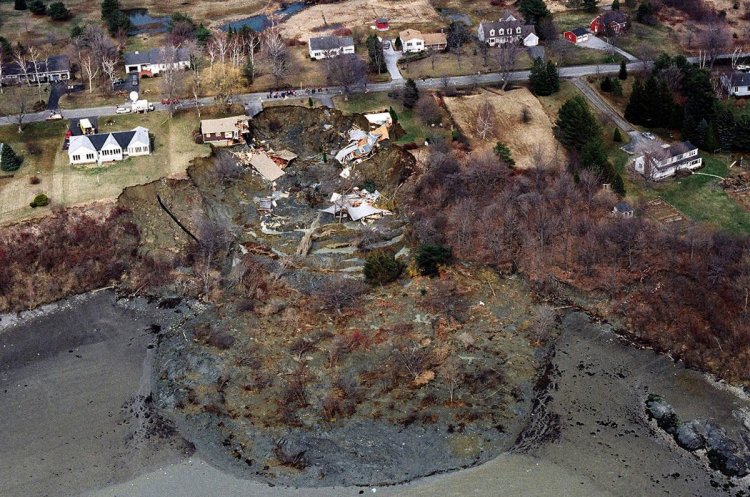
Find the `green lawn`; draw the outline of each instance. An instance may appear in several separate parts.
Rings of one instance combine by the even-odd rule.
[[[570,30],[581,27],[588,28],[591,22],[596,15],[592,13],[581,10],[569,10],[560,12],[553,15],[554,21],[561,33]]]
[[[723,229],[735,234],[745,235],[750,234],[750,214],[725,193],[719,185],[720,179],[704,174],[711,174],[723,177],[728,175],[728,157],[702,154],[705,166],[697,172],[703,174],[695,174],[688,177],[664,182],[655,187],[653,191],[688,217],[696,221],[704,222]]]
[[[678,41],[676,35],[669,27],[661,25],[655,26],[648,26],[633,22],[629,33],[617,39],[616,45],[624,50],[637,56],[643,51],[643,47],[646,47],[647,52],[652,52],[656,55],[663,52],[671,55],[675,55],[683,53]]]
[[[430,127],[425,124],[410,110],[404,108],[400,100],[390,98],[386,92],[351,95],[346,101],[343,97],[335,97],[334,102],[337,108],[347,113],[366,113],[387,110],[390,106],[395,110],[398,116],[398,121],[406,134],[395,142],[399,144],[413,143],[422,144],[428,136],[443,135],[447,137],[451,134],[447,129],[438,127]]]

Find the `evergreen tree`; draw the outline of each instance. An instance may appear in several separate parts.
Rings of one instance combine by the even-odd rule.
[[[736,119],[735,131],[733,139],[733,147],[737,150],[746,151],[750,151],[750,114],[743,114]]]
[[[530,72],[529,81],[531,90],[535,95],[542,96],[546,96],[552,94],[553,92],[549,85],[549,83],[546,65],[541,58],[535,58]]]
[[[308,106],[311,108],[315,107],[314,106],[314,102],[312,98],[313,97],[308,97]]]
[[[601,81],[600,86],[601,91],[608,93],[611,93],[613,88],[612,81],[609,76],[605,76],[605,78]]]
[[[47,7],[41,0],[32,0],[28,4],[28,9],[32,14],[39,15],[45,15]]]
[[[14,9],[17,10],[25,10],[27,9],[27,5],[25,0],[15,0],[14,5]]]
[[[543,0],[520,0],[518,6],[520,12],[524,17],[527,24],[534,24],[537,28],[537,32],[540,32],[539,27],[542,20],[551,16],[551,14]]]
[[[713,152],[720,148],[720,144],[717,136],[716,127],[712,120],[708,125],[703,145],[703,147],[706,151]]]
[[[557,66],[552,60],[548,60],[546,67],[547,86],[551,91],[551,93],[555,93],[559,91],[560,87],[559,74]]]
[[[729,151],[733,149],[735,136],[737,133],[737,127],[735,117],[729,108],[723,108],[718,111],[714,122],[715,132],[720,148],[725,151]]]
[[[600,137],[601,130],[595,117],[591,112],[585,100],[582,96],[576,96],[566,101],[559,110],[555,128],[555,135],[562,144],[569,148],[581,151],[587,142],[592,141],[592,139]]]
[[[119,0],[103,0],[101,4],[101,16],[102,20],[107,20],[117,12],[120,11],[120,7]]]
[[[388,111],[390,115],[393,122],[393,123],[397,123],[399,119],[399,117],[397,113],[393,108],[394,107],[390,106]]]
[[[637,5],[637,0],[625,0],[625,4],[627,8],[631,11],[635,9]]]
[[[196,28],[195,35],[196,39],[200,45],[205,45],[212,35],[210,30],[206,28],[202,23]]]
[[[511,167],[515,166],[515,162],[512,156],[510,149],[503,143],[498,141],[494,148],[494,152],[507,166]]]
[[[626,80],[628,75],[626,62],[624,60],[622,61],[621,62],[618,77],[621,80]]]
[[[8,143],[0,143],[0,170],[8,172],[16,171],[20,168],[22,161],[21,157],[18,156]]]
[[[615,11],[620,10],[620,4],[619,0],[613,0],[611,7],[611,10]]]
[[[632,91],[627,105],[625,110],[624,117],[630,122],[634,124],[642,124],[644,121],[644,110],[643,87],[640,80],[635,80]]]
[[[598,8],[597,3],[598,5],[598,0],[583,0],[583,6],[588,12],[592,13],[597,12]]]
[[[615,128],[613,134],[613,141],[619,143],[623,141],[623,138],[619,129],[620,128]]]
[[[626,191],[623,179],[620,174],[614,174],[611,180],[611,185],[612,189],[615,193],[621,197],[623,197],[626,195]]]
[[[612,84],[612,88],[611,93],[615,96],[619,97],[623,96],[623,89],[619,79],[612,79],[611,82]]]
[[[404,107],[410,109],[414,107],[419,98],[419,92],[416,84],[413,79],[409,78],[405,84],[405,88],[403,98],[403,103]]]
[[[49,17],[53,20],[58,21],[64,21],[69,19],[73,16],[70,11],[63,2],[53,2],[47,9],[47,13]]]
[[[78,38],[83,35],[84,30],[82,26],[81,26],[77,24],[70,29],[70,36],[71,40],[74,40]]]
[[[590,138],[586,141],[581,150],[580,159],[581,166],[598,172],[604,177],[602,173],[606,170],[608,159],[604,146],[599,136]]]
[[[400,37],[397,37],[395,40],[394,44],[395,48],[397,51],[401,51],[403,46]]]
[[[244,76],[248,85],[252,85],[254,81],[254,68],[252,58],[248,57],[242,69],[243,76]]]
[[[379,74],[387,71],[387,69],[383,52],[383,45],[376,35],[369,35],[366,42],[371,70]]]

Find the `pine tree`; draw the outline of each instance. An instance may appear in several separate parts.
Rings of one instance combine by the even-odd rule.
[[[716,127],[712,120],[708,125],[705,139],[703,145],[704,149],[710,152],[714,152],[721,147],[717,136]]]
[[[619,143],[623,141],[623,138],[619,129],[620,128],[615,128],[613,134],[613,141]]]
[[[621,197],[623,197],[626,195],[626,191],[623,179],[620,174],[615,174],[611,180],[611,187],[614,192]]]
[[[64,21],[69,19],[72,15],[70,11],[63,2],[53,2],[47,9],[47,13],[49,17],[53,20],[58,21]]]
[[[510,149],[503,143],[498,141],[494,148],[494,152],[509,168],[515,166],[515,161],[512,156]]]
[[[401,40],[400,37],[397,37],[394,43],[395,49],[398,51],[402,50],[403,45]]]
[[[103,0],[101,4],[101,18],[106,21],[107,20],[120,10],[119,0]]]
[[[388,111],[390,115],[393,122],[393,123],[397,123],[399,119],[399,117],[397,113],[393,108],[394,107],[390,106]]]
[[[581,151],[587,142],[600,137],[601,133],[598,123],[595,117],[591,112],[585,100],[582,96],[576,96],[566,101],[559,110],[555,128],[555,135],[562,144],[569,148]]]
[[[728,108],[722,108],[717,114],[716,120],[714,121],[714,125],[718,141],[721,148],[726,151],[732,150],[734,145],[734,140],[737,133],[737,127],[734,114]]]
[[[405,87],[403,99],[403,103],[404,107],[410,109],[414,107],[419,98],[419,92],[416,84],[413,79],[409,78],[405,83]]]
[[[598,10],[597,3],[598,5],[598,0],[583,0],[583,6],[588,12],[593,13],[597,11]]]
[[[548,60],[546,68],[547,86],[552,93],[549,94],[558,92],[560,88],[559,75],[558,69],[556,65],[552,60]]]
[[[373,72],[377,72],[379,74],[385,72],[387,69],[383,52],[383,46],[380,40],[374,35],[369,35],[366,41],[368,52],[370,66]]]
[[[546,96],[552,94],[553,92],[549,85],[549,84],[546,66],[541,58],[535,58],[530,72],[529,81],[531,90],[535,95],[542,96]]]
[[[17,10],[25,10],[27,9],[27,5],[25,0],[15,0],[14,5],[14,9]]]
[[[551,15],[551,14],[543,0],[520,0],[519,5],[519,11],[524,17],[527,24],[534,24],[538,28],[541,21]]]
[[[620,4],[619,0],[613,0],[611,7],[611,10],[615,11],[620,10]]]
[[[242,73],[245,78],[248,85],[252,85],[254,81],[254,70],[252,58],[248,57],[242,69]]]
[[[22,161],[21,157],[18,156],[9,144],[5,143],[4,144],[0,143],[0,170],[9,172],[18,170],[20,168]]]
[[[612,82],[612,86],[611,93],[615,96],[619,97],[623,96],[623,89],[619,79],[612,79],[611,82]]]
[[[596,171],[601,173],[605,171],[608,160],[607,155],[602,142],[598,137],[593,137],[586,141],[581,149],[580,162],[583,167]]]
[[[626,107],[624,117],[630,122],[634,124],[642,124],[644,121],[644,112],[643,105],[644,107],[643,94],[643,86],[640,80],[636,80],[633,87],[628,103]]]
[[[613,88],[612,81],[609,76],[605,76],[605,78],[601,81],[600,86],[601,91],[608,93],[611,93]]]
[[[621,61],[618,77],[621,80],[626,80],[628,76],[627,70],[627,66],[625,61]]]

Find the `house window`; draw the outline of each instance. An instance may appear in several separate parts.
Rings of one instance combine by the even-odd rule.
[[[502,28],[499,29],[499,34],[502,35],[504,34],[504,29]]]
[[[93,153],[91,154],[87,154],[86,157],[87,160],[92,160],[94,159],[94,155]]]
[[[495,31],[496,30],[492,29],[490,31],[490,36],[494,36],[495,35]]]
[[[74,161],[79,161],[81,157],[80,155],[73,155],[72,157]]]
[[[231,132],[226,132],[225,131],[224,136],[226,139],[230,139],[233,138],[233,133]]]
[[[739,91],[739,87],[734,87],[734,91],[737,92]]]
[[[521,28],[519,27],[516,28],[516,33],[520,34],[521,32]]]

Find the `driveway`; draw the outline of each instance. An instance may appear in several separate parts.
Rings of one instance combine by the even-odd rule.
[[[617,47],[612,45],[601,38],[598,37],[591,33],[587,41],[582,42],[577,45],[587,48],[604,51],[614,51],[631,62],[635,62],[639,60],[638,58],[627,52]]]
[[[631,124],[622,117],[591,88],[583,81],[577,77],[570,80],[584,95],[594,107],[608,117],[621,129],[627,133],[630,134],[637,131]]]
[[[402,80],[403,78],[398,68],[398,60],[402,57],[403,53],[401,51],[397,51],[392,47],[394,46],[393,41],[390,41],[390,48],[383,50],[385,58],[386,64],[388,70],[392,80]]]
[[[67,82],[55,82],[50,85],[50,92],[47,107],[48,110],[56,110],[58,107],[60,97],[65,94]]]

